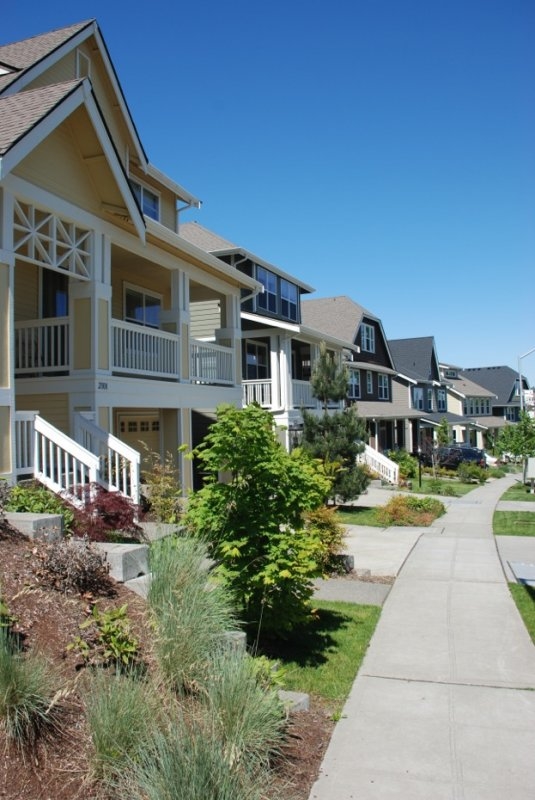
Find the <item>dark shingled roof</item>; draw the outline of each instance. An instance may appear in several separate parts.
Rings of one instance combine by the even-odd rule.
[[[2,122],[0,129],[0,155],[4,155],[43,118],[52,110],[74,89],[80,84],[81,80],[74,80],[26,91],[17,94],[0,97],[0,118]]]
[[[336,297],[303,300],[301,304],[302,322],[309,327],[335,337],[339,339],[354,343],[363,317],[378,320],[376,316],[346,296],[334,296]]]
[[[93,24],[94,20],[88,20],[59,29],[13,43],[0,46],[0,65],[11,71],[0,76],[0,93],[4,92],[24,71],[36,64],[66,42],[74,35],[88,26]]]
[[[435,356],[435,349],[434,336],[387,340],[397,370],[408,377],[420,381],[431,381],[440,379],[437,362]]]
[[[518,378],[518,372],[507,366],[496,366],[492,367],[482,367],[462,369],[462,374],[471,380],[486,388],[499,398],[492,404],[498,406],[507,405],[519,405],[519,399],[517,395],[515,398],[515,389]]]

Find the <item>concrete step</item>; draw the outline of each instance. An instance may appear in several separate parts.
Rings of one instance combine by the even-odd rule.
[[[114,543],[100,542],[95,544],[99,550],[105,554],[106,559],[110,566],[110,575],[116,580],[120,582],[126,583],[141,576],[146,576],[149,572],[149,546],[144,544]]]
[[[46,513],[18,512],[5,512],[5,518],[9,525],[31,539],[47,541],[55,541],[60,539],[63,535],[63,519],[62,515]]]

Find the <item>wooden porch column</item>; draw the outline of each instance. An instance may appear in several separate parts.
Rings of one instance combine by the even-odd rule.
[[[14,347],[14,275],[15,259],[13,249],[13,196],[4,189],[0,189],[0,476],[12,481],[15,468],[15,454],[14,449],[15,435],[14,428],[15,406]]]

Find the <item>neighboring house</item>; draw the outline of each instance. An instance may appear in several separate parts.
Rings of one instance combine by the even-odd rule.
[[[303,426],[302,409],[320,412],[320,404],[312,394],[310,377],[322,340],[326,343],[328,349],[341,363],[343,351],[351,350],[351,342],[316,330],[302,322],[302,296],[313,291],[311,287],[248,250],[234,244],[192,221],[181,225],[181,236],[250,278],[256,279],[263,287],[263,292],[253,295],[244,289],[241,306],[243,405],[256,402],[271,412],[279,429],[281,439],[288,449],[296,444]],[[217,327],[221,311],[220,304],[212,300],[206,302],[196,317],[192,315],[191,324],[196,336],[204,338]],[[343,404],[338,403],[333,407],[340,408]]]
[[[495,417],[492,412],[492,406],[496,398],[492,392],[467,376],[463,370],[457,366],[449,364],[441,364],[441,374],[447,387],[448,395],[448,410],[463,416],[466,425],[454,426],[453,431],[453,440],[458,441],[465,441],[475,446],[482,448],[490,444],[489,435],[495,435],[496,431],[505,424],[503,419]]]
[[[350,383],[348,402],[356,404],[359,415],[366,420],[369,432],[369,443],[372,448],[380,452],[391,449],[411,447],[413,438],[412,421],[420,415],[412,412],[406,399],[401,393],[397,393],[397,387],[393,380],[396,370],[382,324],[379,318],[346,296],[336,296],[327,298],[303,300],[302,315],[304,323],[324,333],[352,343],[357,348],[356,352],[350,353],[346,365],[349,371]]]
[[[392,340],[388,342],[398,373],[394,380],[396,385],[403,387],[411,409],[419,412],[417,424],[413,426],[412,452],[419,448],[425,451],[436,443],[436,431],[442,420],[446,419],[451,431],[452,440],[470,442],[482,446],[482,433],[485,428],[475,420],[465,415],[462,402],[466,396],[463,392],[468,390],[468,384],[459,380],[446,380],[441,372],[433,336]],[[488,400],[488,392],[474,385],[470,387],[483,403],[482,396]],[[452,367],[449,374],[453,374]]]
[[[137,490],[140,440],[159,454],[169,451],[177,460],[179,444],[194,445],[202,435],[207,417],[221,402],[242,403],[240,301],[242,292],[252,294],[261,288],[256,280],[180,237],[179,211],[199,204],[196,198],[153,166],[146,156],[97,23],[87,21],[0,48],[0,474],[11,479],[36,469],[41,479],[54,487],[96,479],[115,488],[118,481],[134,497]],[[206,302],[218,302],[221,311],[217,329],[207,330],[197,339],[192,333],[192,321]],[[191,461],[183,460],[178,469],[185,488],[193,484]]]
[[[492,393],[491,414],[500,419],[503,427],[504,421],[517,422],[519,418],[520,405],[519,382],[519,373],[508,366],[493,366],[489,367],[463,368],[462,373],[465,377],[481,385]],[[524,393],[530,388],[526,377],[522,376],[522,389]]]

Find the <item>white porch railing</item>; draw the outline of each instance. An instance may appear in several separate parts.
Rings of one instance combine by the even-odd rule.
[[[99,458],[97,482],[109,491],[118,491],[131,499],[134,504],[138,505],[140,497],[140,454],[116,437],[102,429],[86,416],[76,412],[74,422],[75,441]]]
[[[318,402],[312,393],[312,388],[309,381],[296,380],[292,380],[292,406],[295,408],[299,408],[303,407],[308,408],[315,408],[318,406]]]
[[[70,365],[69,352],[69,325],[68,318],[61,317],[36,320],[28,320],[15,323],[15,371],[17,375],[37,373],[48,373],[68,370]]]
[[[15,411],[15,441],[14,445],[15,457],[15,473],[17,476],[33,474],[34,468],[34,422],[38,411]]]
[[[76,487],[91,485],[97,482],[99,467],[99,460],[97,456],[87,450],[39,416],[34,417],[34,476],[42,483],[56,493],[68,495],[72,501],[76,502]]]
[[[199,340],[190,339],[190,380],[197,383],[220,384],[234,385],[235,381],[234,356],[234,349]]]
[[[273,405],[272,400],[272,380],[248,380],[243,382],[243,405],[246,406],[252,403],[256,403],[265,408],[269,408]]]
[[[381,453],[375,450],[368,445],[365,445],[365,450],[357,458],[357,462],[366,464],[384,480],[394,485],[399,485],[399,466]]]
[[[179,371],[179,338],[176,334],[131,323],[114,319],[112,323],[112,368],[114,372],[157,377],[178,379]]]

